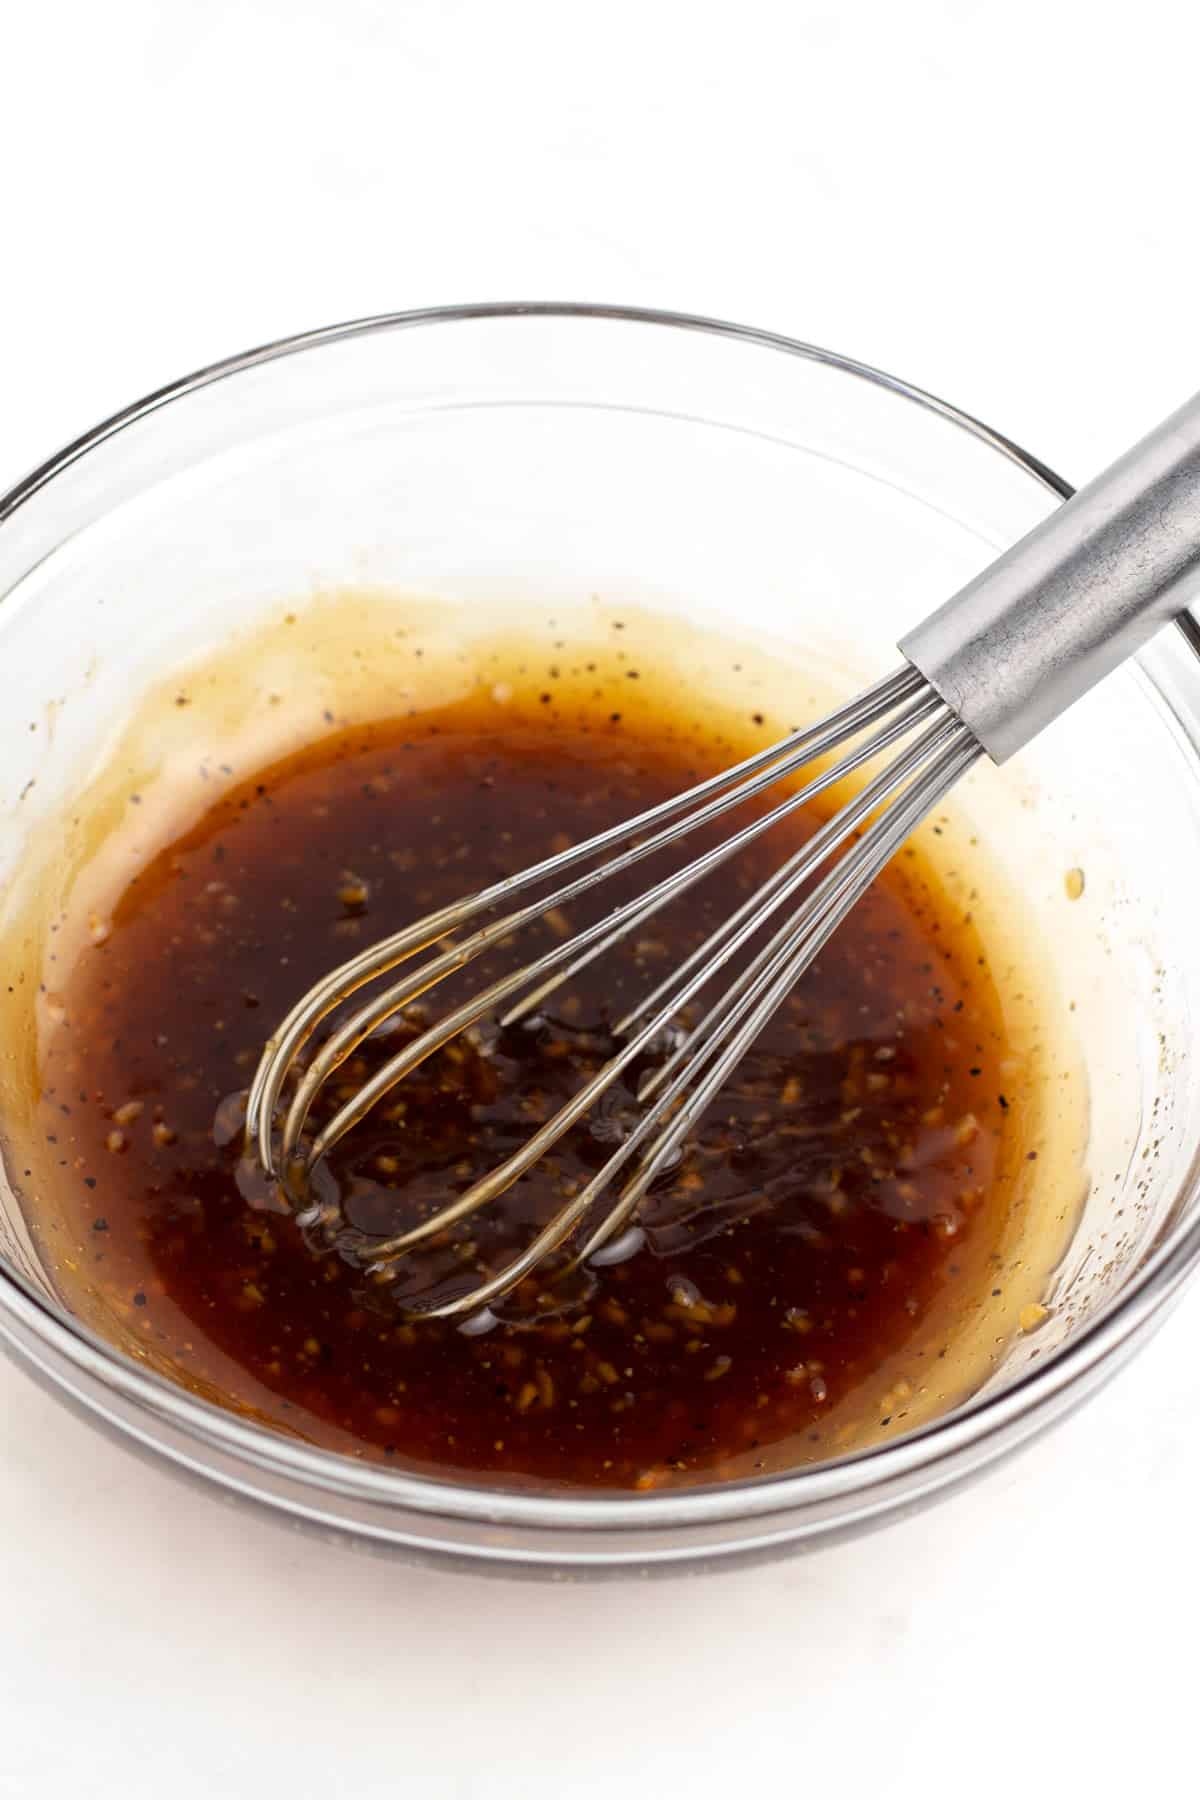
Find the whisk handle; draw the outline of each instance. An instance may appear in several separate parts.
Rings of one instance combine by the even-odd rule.
[[[1200,401],[1198,394],[1066,502],[905,637],[899,649],[969,727],[995,762],[1007,759],[1200,595]]]

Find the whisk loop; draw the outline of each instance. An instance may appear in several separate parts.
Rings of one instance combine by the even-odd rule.
[[[529,1170],[669,1028],[704,988],[854,838],[859,837],[783,920],[691,1030],[677,1031],[675,1047],[639,1092],[643,1115],[594,1177],[503,1268],[459,1293],[414,1300],[409,1310],[437,1318],[470,1314],[503,1296],[559,1249],[594,1211],[601,1212],[572,1260],[578,1264],[611,1243],[748,1047],[899,844],[980,752],[973,737],[915,671],[906,667],[842,708],[686,792],[457,903],[426,916],[346,962],[308,992],[268,1043],[248,1097],[247,1133],[264,1167],[295,1193],[311,1170],[375,1104],[433,1053],[488,1016],[508,1026],[539,1007],[550,993],[772,827],[907,738],[908,745],[618,1023],[616,1052],[580,1090],[500,1165],[409,1230],[369,1245],[370,1267],[385,1275],[403,1256],[491,1202]],[[474,959],[608,879],[839,750],[770,808],[619,907],[468,998],[403,1046],[305,1144],[304,1129],[320,1091],[364,1040]],[[279,1127],[281,1096],[306,1042],[332,1010],[422,952],[430,952],[412,970],[370,995],[335,1029],[296,1078]],[[606,852],[609,858],[457,938],[451,934]],[[598,1203],[635,1157],[638,1165],[606,1211]]]

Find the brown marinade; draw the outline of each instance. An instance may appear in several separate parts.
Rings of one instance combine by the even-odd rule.
[[[650,1057],[539,1168],[495,1204],[385,1282],[367,1273],[370,1246],[460,1190],[509,1152],[611,1053],[615,1021],[820,822],[814,814],[776,830],[551,997],[542,1013],[503,1030],[495,1023],[428,1062],[337,1149],[322,1191],[340,1195],[339,1219],[301,1229],[272,1188],[240,1167],[242,1099],[266,1033],[314,978],[378,935],[662,798],[728,759],[697,727],[666,730],[610,714],[563,719],[550,704],[501,711],[484,695],[392,723],[341,731],[246,780],[138,874],[73,976],[45,1065],[40,1114],[83,1252],[81,1275],[160,1364],[197,1389],[315,1443],[406,1467],[528,1483],[648,1488],[751,1473],[831,1453],[831,1430],[869,1376],[904,1358],[953,1284],[982,1284],[1005,1205],[999,1173],[1015,1106],[1000,1073],[1006,1047],[994,990],[973,944],[904,863],[877,885],[761,1037],[643,1209],[644,1246],[627,1260],[562,1281],[532,1280],[482,1336],[406,1318],[397,1302],[427,1282],[458,1281],[507,1254],[594,1172],[636,1115],[634,1088]],[[595,915],[579,910],[532,928],[511,951],[472,968],[459,994]],[[657,863],[633,869],[602,892],[614,906],[661,872]],[[397,1046],[396,1035],[366,1046],[342,1078],[354,1081]],[[911,1382],[897,1378],[892,1400],[901,1413]]]

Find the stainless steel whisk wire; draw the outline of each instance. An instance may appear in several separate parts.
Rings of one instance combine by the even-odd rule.
[[[565,1133],[768,919],[863,822],[888,794],[900,789],[928,763],[927,781],[892,818],[875,826],[812,895],[806,932],[790,917],[686,1038],[697,1054],[678,1074],[684,1043],[658,1072],[663,1081],[675,1076],[596,1179],[497,1276],[472,1288],[472,1307],[481,1306],[510,1287],[568,1237],[611,1181],[719,1051],[725,1051],[701,1088],[706,1100],[891,853],[897,830],[904,836],[978,751],[971,737],[910,669],[888,678],[840,712],[618,828],[618,841],[674,814],[672,822],[524,909],[505,915],[378,994],[331,1035],[298,1082],[283,1125],[282,1157],[294,1156],[312,1099],[336,1068],[384,1021],[499,940],[744,800],[883,717],[885,723],[854,750],[736,833],[623,906],[466,1001],[394,1056],[345,1104],[312,1143],[307,1160],[322,1157],[386,1092],[442,1045],[531,983],[550,975],[505,1014],[502,1023],[512,1023],[558,985],[751,841],[926,721],[935,721],[897,761],[874,778],[615,1028],[625,1041],[615,1056],[511,1158],[412,1230],[375,1245],[376,1268],[444,1230],[503,1192]],[[279,1035],[302,1040],[355,987],[438,941],[460,921],[605,848],[613,834],[605,833],[501,883],[463,904],[429,916],[356,957],[290,1015]],[[676,1146],[680,1130],[651,1146],[633,1182],[579,1253],[590,1256],[613,1236]],[[279,1093],[266,1086],[247,1105],[269,1134],[258,1150],[265,1163],[272,1148],[271,1123]],[[457,1300],[421,1310],[433,1314],[461,1310]],[[690,1124],[703,1103],[680,1115]]]
[[[900,641],[905,666],[827,716],[681,794],[410,925],[360,953],[311,987],[268,1040],[247,1099],[246,1142],[309,1220],[321,1209],[303,1193],[308,1172],[395,1086],[437,1050],[488,1015],[512,1025],[563,983],[780,821],[900,745],[904,746],[616,1025],[617,1050],[574,1096],[496,1168],[408,1230],[371,1244],[369,1268],[386,1281],[406,1253],[495,1200],[551,1149],[775,916],[785,915],[700,1019],[684,1031],[637,1092],[643,1114],[594,1177],[504,1267],[456,1292],[409,1300],[407,1310],[428,1317],[473,1316],[519,1284],[600,1211],[570,1261],[574,1267],[610,1246],[754,1040],[897,849],[983,754],[1002,762],[1186,606],[1200,587],[1200,400],[1198,395]],[[364,1040],[448,977],[525,927],[815,763],[818,769],[764,812],[647,889],[465,1000],[390,1056],[306,1144],[302,1136],[317,1094]],[[360,989],[430,949],[433,955],[356,1007],[303,1066],[302,1048],[324,1019]],[[512,900],[614,850],[612,856],[455,940],[452,934]],[[599,1210],[606,1191],[635,1157],[636,1166],[613,1202]],[[285,1085],[296,1080],[280,1122]]]

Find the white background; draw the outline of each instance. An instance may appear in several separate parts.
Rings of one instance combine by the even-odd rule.
[[[111,409],[192,367],[265,338],[371,311],[469,299],[598,298],[716,313],[823,342],[944,393],[1079,480],[1200,384],[1197,12],[1175,0],[829,0],[680,0],[329,0],[0,0],[0,487]],[[1098,1402],[980,1488],[865,1542],[765,1570],[656,1585],[568,1589],[420,1573],[312,1543],[190,1491],[97,1438],[7,1367],[0,1368],[0,1790],[2,1796],[460,1796],[725,1795],[732,1791],[871,1795],[1187,1793],[1195,1786],[1195,1520],[1200,1499],[1200,1296]]]

